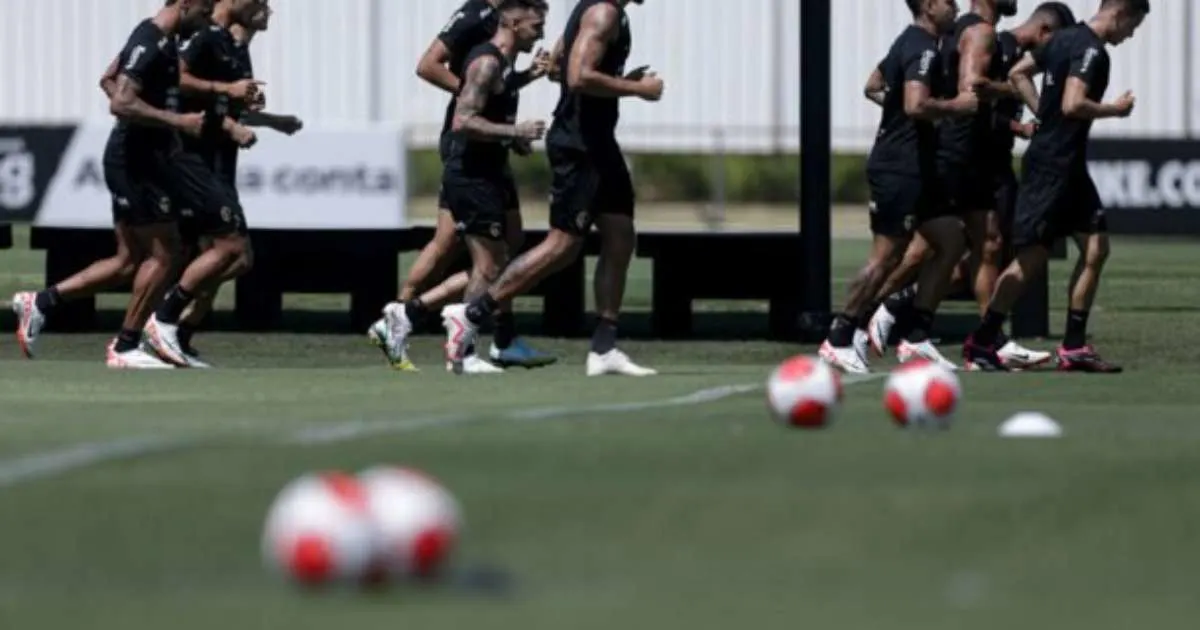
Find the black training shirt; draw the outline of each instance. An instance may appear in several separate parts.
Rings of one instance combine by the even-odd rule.
[[[868,160],[868,170],[914,175],[930,175],[936,172],[937,131],[934,122],[911,119],[904,111],[904,93],[907,82],[919,82],[928,87],[932,95],[937,96],[944,92],[943,66],[938,47],[938,38],[915,25],[907,27],[895,41],[878,67],[886,84],[882,115],[875,142]]]
[[[546,142],[562,146],[584,149],[593,144],[603,144],[615,142],[615,131],[619,118],[619,98],[589,96],[570,90],[566,80],[569,64],[570,53],[579,34],[583,17],[590,8],[602,4],[609,4],[617,7],[619,27],[616,39],[608,43],[604,54],[596,67],[599,72],[616,77],[625,76],[625,66],[632,47],[632,37],[628,17],[623,8],[613,0],[580,0],[570,14],[562,37],[564,54],[560,56],[558,69],[561,74],[560,98],[554,112],[554,121]]]
[[[1096,102],[1102,101],[1109,82],[1110,59],[1103,41],[1083,22],[1054,33],[1045,47],[1034,52],[1035,62],[1044,72],[1038,112],[1039,128],[1026,152],[1026,158],[1033,162],[1054,166],[1077,166],[1084,163],[1088,138],[1093,120],[1069,118],[1063,114],[1062,105],[1066,83],[1070,77],[1081,79],[1087,86],[1086,97]]]

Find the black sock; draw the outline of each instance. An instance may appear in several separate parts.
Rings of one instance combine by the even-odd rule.
[[[845,313],[840,313],[835,316],[831,325],[828,338],[829,343],[833,346],[839,348],[851,347],[853,340],[853,334],[857,327],[857,322],[855,318]]]
[[[617,322],[603,317],[599,317],[591,341],[591,351],[598,354],[604,354],[612,350],[616,347],[617,328]]]
[[[114,347],[117,352],[126,352],[136,349],[140,343],[142,335],[141,331],[137,330],[122,329],[118,335]]]
[[[57,287],[51,287],[36,294],[35,302],[36,308],[44,314],[48,313],[61,303],[62,299]]]
[[[909,343],[920,343],[928,340],[933,325],[934,317],[934,312],[925,309],[914,308],[911,315],[910,326],[905,338]]]
[[[494,344],[498,349],[503,350],[507,349],[512,343],[516,336],[515,315],[510,312],[501,312],[495,316],[495,331],[493,337]]]
[[[893,315],[894,315],[911,307],[916,295],[916,285],[912,284],[892,294],[885,299],[884,304]]]
[[[430,315],[428,307],[418,298],[414,298],[404,303],[405,313],[410,323],[415,327],[421,325]]]
[[[493,314],[499,307],[499,303],[488,293],[484,293],[483,295],[469,303],[466,312],[466,316],[469,321],[476,326],[480,326],[491,321]]]
[[[177,338],[182,349],[186,352],[193,354],[196,354],[191,346],[191,342],[195,332],[195,327],[185,322],[181,322],[178,327]]]
[[[193,299],[193,295],[189,292],[183,289],[180,285],[176,285],[168,294],[156,312],[156,319],[161,322],[167,324],[176,324],[180,319],[184,310]]]
[[[1089,314],[1089,311],[1070,309],[1068,313],[1066,324],[1066,332],[1062,344],[1065,349],[1072,350],[1084,347],[1086,344],[1086,331]]]
[[[981,321],[980,325],[972,335],[973,341],[978,345],[986,347],[994,347],[999,339],[1006,316],[1005,314],[989,309],[985,314]]]

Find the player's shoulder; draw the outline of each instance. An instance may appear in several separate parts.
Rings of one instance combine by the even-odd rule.
[[[456,15],[461,15],[461,19],[467,23],[481,23],[493,18],[496,12],[494,6],[486,0],[467,0],[456,10]]]
[[[908,60],[922,58],[936,58],[940,53],[940,48],[944,40],[914,26],[910,26],[898,37],[896,49],[902,57]]]

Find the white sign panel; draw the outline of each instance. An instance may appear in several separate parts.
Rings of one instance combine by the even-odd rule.
[[[403,140],[398,130],[361,129],[355,130],[304,130],[291,137],[260,128],[257,144],[239,155],[238,190],[250,229],[393,229],[405,227],[406,177]],[[49,185],[34,224],[42,227],[111,227],[111,199],[104,181],[102,158],[111,126],[85,123],[76,130]]]

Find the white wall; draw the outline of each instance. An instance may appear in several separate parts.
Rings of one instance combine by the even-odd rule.
[[[631,99],[623,104],[622,140],[632,148],[694,150],[715,148],[720,133],[726,150],[794,149],[798,141],[799,97],[798,22],[803,0],[652,0],[630,9],[634,33],[633,65],[649,63],[667,80],[664,101],[653,105]],[[447,97],[413,76],[416,59],[462,0],[277,0],[273,28],[253,45],[257,72],[266,82],[270,108],[295,112],[313,124],[329,126],[374,122],[410,125],[417,141],[428,141],[439,127]],[[96,80],[135,23],[161,5],[160,0],[0,0],[0,69],[0,121],[63,121],[107,117]],[[1200,64],[1184,64],[1189,38],[1200,37],[1200,10],[1189,0],[1156,1],[1153,12],[1136,39],[1113,51],[1112,94],[1129,87],[1139,95],[1138,109],[1132,119],[1098,124],[1096,133],[1173,137],[1200,130],[1200,104],[1189,86],[1200,81]],[[843,150],[868,148],[879,113],[860,97],[861,83],[909,18],[901,0],[834,0],[834,86],[832,119],[835,145]],[[557,97],[557,86],[545,82],[529,88],[522,99],[525,113],[548,115]],[[560,32],[574,0],[552,0],[547,47]],[[1083,20],[1100,0],[1066,0]],[[1026,14],[1038,3],[1022,1]]]

